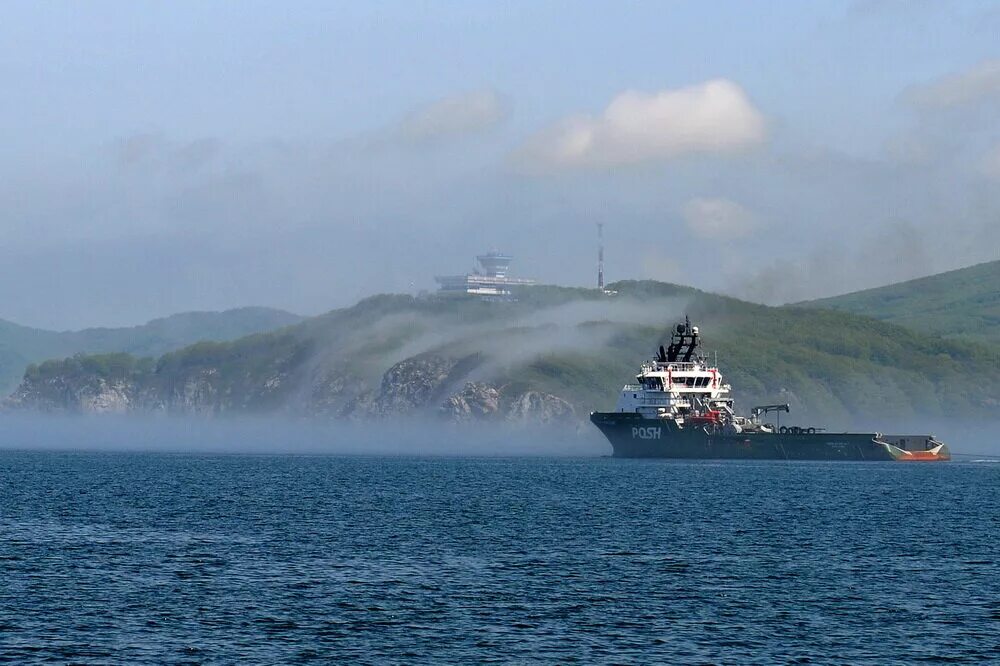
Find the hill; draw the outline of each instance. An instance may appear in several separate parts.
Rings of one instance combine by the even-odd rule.
[[[0,320],[0,388],[5,393],[16,387],[29,363],[81,353],[87,354],[115,352],[125,352],[140,356],[157,356],[202,340],[232,340],[254,333],[273,330],[301,321],[301,317],[280,310],[258,307],[247,307],[219,312],[189,312],[153,320],[141,326],[117,328],[94,328],[77,331],[58,332],[32,328]]]
[[[915,330],[937,334],[949,338],[1000,343],[1000,261],[993,261],[966,268],[886,286],[798,304],[803,307],[825,308],[845,311],[894,323]]]
[[[993,418],[1000,403],[1000,383],[995,348],[965,341],[949,340],[848,313],[804,307],[766,307],[675,285],[652,282],[622,282],[611,286],[619,292],[612,298],[594,290],[547,287],[531,288],[515,303],[393,295],[377,296],[278,331],[220,343],[201,343],[148,360],[124,354],[50,361],[31,367],[8,403],[12,407],[78,411],[154,411],[181,414],[279,413],[363,420],[408,415],[439,415],[451,420],[486,419],[545,421],[584,417],[591,409],[612,408],[618,390],[686,313],[700,326],[707,350],[717,350],[719,362],[742,408],[766,402],[790,402],[797,420],[836,427],[854,422],[919,417]]]

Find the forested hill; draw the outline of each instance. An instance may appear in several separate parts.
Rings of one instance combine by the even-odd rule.
[[[800,304],[804,307],[818,307],[846,311],[898,324],[915,330],[933,333],[951,338],[984,341],[1000,343],[1000,260],[905,282]]]
[[[301,317],[279,310],[260,307],[245,307],[219,312],[188,312],[157,319],[140,326],[116,328],[94,328],[75,331],[58,332],[22,326],[5,320],[0,320],[0,390],[6,393],[13,389],[22,378],[25,368],[31,363],[53,358],[60,358],[79,353],[125,352],[141,356],[157,356],[202,340],[232,340],[254,333],[272,330],[302,321]]]
[[[610,297],[594,290],[547,287],[531,288],[515,303],[491,303],[463,299],[382,295],[272,333],[255,335],[226,343],[202,343],[146,361],[122,354],[47,362],[29,369],[22,384],[8,401],[10,407],[78,411],[155,411],[186,414],[284,413],[347,419],[374,419],[419,414],[451,419],[582,420],[590,410],[612,408],[619,389],[687,313],[701,329],[706,351],[714,353],[741,406],[778,402],[791,402],[796,420],[837,427],[861,420],[896,418],[993,418],[1000,407],[1000,379],[994,347],[939,337],[849,313],[802,307],[766,307],[670,284],[651,282],[622,282],[611,286],[619,293]]]

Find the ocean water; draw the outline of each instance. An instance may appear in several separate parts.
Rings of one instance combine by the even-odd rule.
[[[607,459],[387,458],[0,451],[0,661],[11,663],[145,664],[316,663],[801,663],[876,664],[929,662],[983,663],[1000,657],[1000,464],[959,463],[943,465],[633,461]]]

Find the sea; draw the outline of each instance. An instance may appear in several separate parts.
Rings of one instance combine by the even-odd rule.
[[[0,662],[16,664],[581,663],[594,664],[840,664],[993,663],[1000,661],[1000,463],[967,461],[943,464],[674,461],[527,457],[257,455],[1,450],[0,455]]]

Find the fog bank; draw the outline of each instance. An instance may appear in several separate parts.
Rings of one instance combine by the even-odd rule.
[[[0,450],[96,451],[205,453],[418,456],[610,456],[611,448],[597,430],[585,424],[556,427],[517,427],[498,424],[455,425],[427,420],[407,419],[378,423],[335,423],[315,420],[278,418],[175,418],[142,416],[114,417],[15,415],[3,415],[4,426],[0,431]]]

